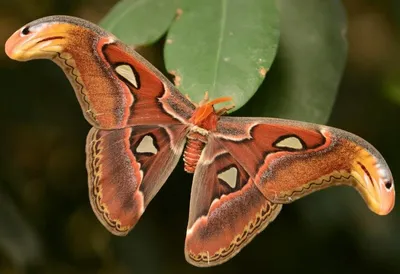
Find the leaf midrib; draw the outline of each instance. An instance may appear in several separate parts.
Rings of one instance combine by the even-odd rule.
[[[210,88],[210,92],[214,92],[215,87],[218,76],[221,52],[222,45],[224,36],[223,35],[224,31],[225,33],[226,22],[227,4],[227,0],[221,0],[222,10],[220,25],[220,32],[216,57],[214,73],[214,78],[212,83],[212,87]]]

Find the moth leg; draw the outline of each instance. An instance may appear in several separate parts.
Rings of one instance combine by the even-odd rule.
[[[206,104],[209,100],[209,96],[208,91],[206,91],[204,97],[202,101],[201,100],[199,104],[200,106]]]
[[[225,114],[230,110],[235,108],[235,104],[233,103],[220,109],[216,111],[216,114],[219,115],[223,115]]]

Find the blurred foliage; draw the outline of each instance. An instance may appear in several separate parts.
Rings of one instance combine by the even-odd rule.
[[[384,80],[383,78],[383,83],[384,85],[383,90],[387,96],[389,100],[390,100],[399,105],[400,105],[400,80],[398,76],[396,78],[396,74],[400,75],[399,71],[393,75],[388,75]]]
[[[10,60],[2,53],[0,57],[0,70],[3,84],[0,105],[2,128],[0,147],[0,274],[23,273],[240,273],[248,271],[291,273],[359,273],[363,272],[400,273],[400,236],[397,232],[400,227],[400,217],[398,207],[387,217],[377,216],[370,212],[358,194],[346,188],[334,188],[319,192],[285,207],[277,219],[237,256],[223,266],[207,269],[198,269],[185,262],[183,251],[192,175],[184,174],[181,162],[168,181],[150,205],[134,230],[126,237],[121,238],[110,235],[97,220],[90,207],[87,192],[84,146],[89,126],[83,118],[69,83],[61,71],[48,61],[38,61],[22,64]],[[400,138],[399,73],[399,23],[400,6],[396,0],[381,1],[367,0],[343,0],[347,15],[349,53],[344,74],[340,83],[339,92],[328,124],[356,133],[366,139],[379,149],[392,169],[395,182],[400,176],[400,161],[398,143]],[[313,0],[307,0],[292,12],[303,10],[310,12],[303,18],[295,13],[289,14],[288,18],[296,21],[297,29],[287,28],[294,40],[312,36],[317,40],[299,40],[294,49],[303,53],[304,74],[293,82],[285,83],[287,70],[275,70],[275,62],[265,81],[270,96],[274,96],[273,79],[281,77],[289,93],[298,86],[305,91],[309,88],[329,92],[319,77],[327,66],[340,69],[342,60],[331,52],[323,50],[329,45],[341,45],[340,36],[325,36],[344,19],[341,12],[325,3],[330,2],[339,5],[339,1],[314,1],[322,5],[319,14],[316,6],[306,6]],[[68,14],[99,22],[114,5],[116,0],[97,1],[93,0],[17,0],[0,2],[0,40],[5,41],[11,33],[27,22],[42,16],[53,14]],[[280,114],[299,119],[309,119],[301,112],[291,112],[291,107],[285,107],[282,113],[282,102],[269,97],[268,109],[260,114]],[[164,71],[162,56],[163,38],[155,45],[140,51]],[[279,52],[278,59],[283,68],[291,68],[293,55],[286,57]],[[240,115],[252,116],[258,112],[254,104],[250,109],[246,106],[239,111]],[[323,101],[324,94],[317,108],[329,113],[332,105]],[[318,39],[324,36],[332,41],[328,44],[318,43]],[[333,69],[332,78],[339,82],[340,74]],[[312,32],[303,31],[305,26],[314,27]],[[313,60],[309,54],[318,53]],[[254,98],[265,89],[261,87]],[[282,35],[286,27],[282,21]],[[314,64],[310,67],[306,57]],[[281,0],[283,6],[288,0]]]

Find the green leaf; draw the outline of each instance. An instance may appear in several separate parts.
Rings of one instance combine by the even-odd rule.
[[[261,88],[241,112],[255,116],[267,116],[301,120],[318,123],[326,123],[331,112],[344,68],[347,54],[346,23],[343,6],[340,1],[332,0],[323,1],[319,0],[278,0],[279,5],[281,24],[281,38],[276,62],[274,63]]]
[[[116,4],[110,12],[103,18],[99,24],[104,28],[115,35],[127,44],[136,45],[143,45],[152,43],[158,40],[167,30],[175,15],[176,9],[176,0],[124,0]]]
[[[164,51],[166,67],[169,72],[176,75],[175,82],[179,89],[190,96],[193,101],[199,102],[203,97],[206,90],[212,99],[223,96],[232,96],[237,109],[245,104],[254,94],[262,82],[275,56],[279,39],[279,21],[278,12],[275,6],[274,0],[202,0],[200,1],[186,1],[183,6],[178,6],[182,11],[168,33],[166,46]]]

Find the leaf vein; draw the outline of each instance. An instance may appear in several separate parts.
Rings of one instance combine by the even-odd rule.
[[[216,60],[214,72],[214,77],[210,91],[212,94],[215,89],[216,83],[218,77],[219,67],[221,56],[221,51],[223,40],[223,34],[225,31],[226,24],[227,8],[227,0],[223,0],[221,1],[222,9],[221,19],[220,26],[220,35],[218,43],[218,47],[216,56]]]

